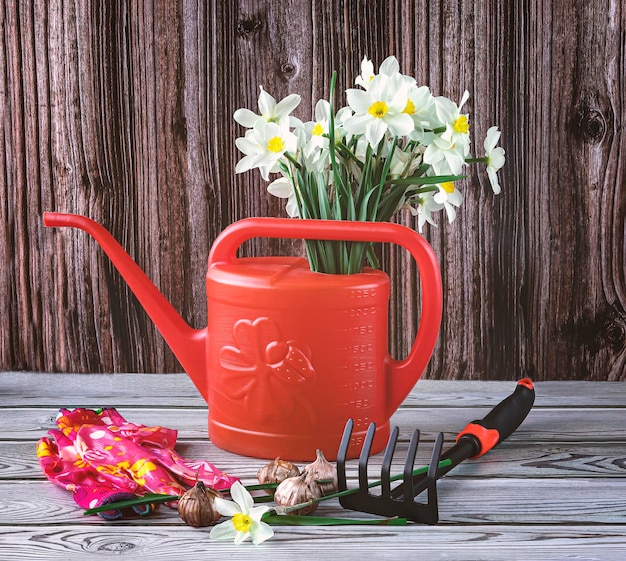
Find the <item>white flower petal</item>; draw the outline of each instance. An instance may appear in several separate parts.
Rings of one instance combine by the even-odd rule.
[[[249,128],[253,127],[257,120],[262,118],[251,111],[247,109],[244,108],[236,110],[233,116],[235,121],[241,125]]]
[[[355,89],[347,89],[346,92],[346,98],[350,107],[355,113],[360,114],[367,114],[368,110],[372,103],[372,99],[368,92],[363,91]]]
[[[254,507],[249,510],[248,515],[254,522],[260,522],[263,515],[270,510],[270,507],[266,505],[261,505],[263,506],[258,506]]]
[[[245,541],[249,536],[250,538],[250,532],[237,532],[237,533],[234,539],[234,543],[235,545],[239,545]]]
[[[279,119],[287,115],[296,108],[299,104],[301,100],[301,96],[297,94],[290,94],[278,103],[275,108],[274,111],[275,116]]]
[[[235,167],[235,172],[240,173],[245,172],[260,166],[264,159],[262,154],[256,154],[252,155],[248,155],[238,161]]]
[[[285,208],[287,213],[291,218],[295,218],[299,217],[299,210],[295,194],[289,198]]]
[[[461,108],[466,102],[469,98],[469,92],[466,90],[465,90],[461,99],[461,101],[458,107],[459,111],[460,111]]]
[[[279,198],[288,198],[292,196],[294,192],[291,182],[288,178],[284,177],[280,177],[272,182],[267,186],[267,189],[270,194]]]
[[[240,137],[235,140],[235,144],[238,149],[243,153],[247,155],[256,154],[260,152],[260,147],[256,138],[255,137],[253,141],[250,137]]]
[[[214,505],[217,511],[222,515],[231,517],[241,512],[240,506],[234,502],[219,497],[214,498]]]
[[[499,184],[498,178],[495,170],[489,167],[488,166],[487,171],[487,172],[491,185],[494,194],[498,195],[501,191],[501,188]]]
[[[493,126],[488,129],[486,137],[484,143],[484,149],[487,154],[493,150],[497,144],[502,133],[499,131],[497,126]]]
[[[231,519],[228,520],[217,525],[212,528],[210,534],[210,538],[214,539],[223,540],[233,540],[239,532],[235,529]]]
[[[252,541],[255,545],[262,543],[274,535],[274,531],[268,524],[263,522],[258,523],[253,525],[250,533]]]
[[[399,73],[400,70],[399,63],[395,56],[389,56],[382,62],[379,68],[379,73],[385,74],[391,76],[391,75]]]
[[[232,498],[237,505],[242,509],[238,512],[242,512],[244,514],[248,514],[254,505],[254,501],[250,493],[245,488],[241,482],[237,481],[230,487],[230,493]]]
[[[259,111],[263,117],[274,114],[274,110],[276,106],[276,102],[274,98],[264,90],[262,86],[259,87],[261,91],[259,95],[258,102]]]
[[[388,126],[391,133],[396,136],[402,136],[407,135],[414,130],[414,122],[410,115],[402,112],[401,114],[389,116],[384,119]]]
[[[373,148],[376,148],[383,137],[387,129],[387,125],[383,119],[372,119],[367,123],[366,128],[365,135],[368,141]]]

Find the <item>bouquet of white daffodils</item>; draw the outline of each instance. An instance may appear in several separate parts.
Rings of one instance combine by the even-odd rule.
[[[298,94],[292,94],[278,102],[261,87],[258,103],[260,116],[247,109],[236,110],[234,120],[248,129],[244,137],[236,139],[236,146],[245,155],[236,165],[237,174],[257,167],[266,181],[273,172],[282,174],[268,185],[268,191],[273,195],[287,200],[286,209],[289,216],[311,219],[374,221],[388,221],[397,210],[407,209],[417,217],[420,233],[425,223],[434,224],[432,213],[445,209],[449,222],[453,221],[463,196],[454,183],[464,178],[463,167],[472,163],[484,163],[494,194],[501,192],[496,173],[504,164],[504,150],[496,145],[501,134],[496,126],[489,128],[484,143],[485,157],[471,157],[468,115],[460,112],[469,95],[466,90],[458,105],[446,97],[433,95],[427,86],[418,86],[415,79],[400,72],[398,60],[391,55],[380,66],[376,75],[371,60],[363,58],[360,75],[354,80],[358,87],[346,90],[347,106],[335,112],[333,105],[336,72],[331,82],[329,101],[321,99],[316,103],[314,121],[304,122],[290,114],[302,100]],[[355,273],[361,270],[366,257],[374,267],[378,265],[371,244],[356,242],[308,241],[307,253],[312,270],[330,273]]]

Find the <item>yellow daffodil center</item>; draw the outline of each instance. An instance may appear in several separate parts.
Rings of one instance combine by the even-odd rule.
[[[320,123],[316,123],[311,132],[312,136],[313,135],[319,136],[323,134],[323,128],[321,124]]]
[[[415,106],[411,99],[408,99],[405,107],[403,111],[403,113],[405,113],[411,115],[415,113]]]
[[[440,184],[443,189],[446,193],[450,194],[454,193],[455,190],[454,183],[451,181],[447,182],[443,182]]]
[[[232,521],[235,529],[239,532],[248,533],[252,524],[252,520],[249,516],[242,513],[237,513],[232,517]]]
[[[284,148],[284,144],[282,138],[279,136],[273,136],[267,143],[267,150],[271,152],[276,152],[274,153],[282,152]]]
[[[456,120],[453,125],[453,129],[458,133],[464,133],[462,134],[468,133],[469,129],[469,124],[468,119],[466,115],[460,115]]]
[[[376,118],[383,118],[388,111],[388,105],[383,101],[376,101],[369,107],[368,111],[372,116]]]

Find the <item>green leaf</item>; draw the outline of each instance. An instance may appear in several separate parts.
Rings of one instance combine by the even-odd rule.
[[[156,494],[149,493],[141,497],[107,504],[85,510],[84,515],[89,515],[107,511],[118,510],[146,504],[158,504],[178,500],[180,497],[176,495]]]
[[[262,516],[262,521],[272,525],[316,526],[347,525],[407,525],[407,519],[397,517],[381,519],[358,519],[340,518],[316,516],[302,515],[279,515],[268,513]]]
[[[430,185],[460,180],[465,178],[465,175],[447,175],[443,176],[413,176],[406,178],[397,178],[388,180],[385,185]]]

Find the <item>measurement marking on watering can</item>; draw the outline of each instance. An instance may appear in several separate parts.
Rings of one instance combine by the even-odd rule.
[[[370,418],[366,416],[365,417],[355,418],[353,420],[355,429],[365,429],[369,426],[370,422]]]
[[[354,354],[360,354],[369,353],[374,350],[374,345],[371,343],[367,344],[356,344],[348,345],[346,349],[350,351]]]
[[[366,324],[364,325],[357,325],[346,327],[344,331],[345,332],[352,335],[363,335],[372,334],[374,331],[374,326],[371,324]]]
[[[362,398],[360,399],[355,399],[347,401],[343,404],[346,406],[357,409],[362,409],[367,408],[371,406],[370,401],[366,398]]]
[[[368,378],[370,379],[354,380],[349,381],[344,384],[345,388],[352,391],[356,391],[370,389],[374,388],[374,379]]]
[[[370,289],[355,289],[350,291],[349,298],[353,299],[368,298],[372,298],[376,297],[376,291],[375,287]]]
[[[374,362],[372,361],[359,361],[361,362],[356,362],[352,363],[352,371],[361,373],[362,372],[370,371],[374,370]]]
[[[377,306],[367,306],[363,307],[349,308],[349,317],[364,317],[376,315],[377,311]]]

